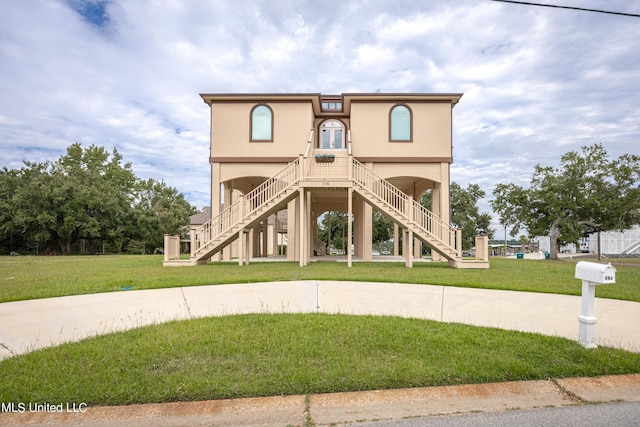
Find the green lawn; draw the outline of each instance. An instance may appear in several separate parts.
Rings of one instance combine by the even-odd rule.
[[[610,348],[586,349],[574,341],[535,334],[395,317],[312,314],[252,314],[174,322],[97,337],[0,361],[0,402],[65,402],[107,405],[216,399],[255,396],[300,394],[492,382],[635,373],[640,372],[640,354]]]
[[[314,263],[302,268],[296,263],[276,262],[262,262],[240,267],[234,263],[211,263],[207,265],[190,267],[163,267],[161,256],[130,255],[126,256],[73,256],[39,257],[34,256],[0,257],[0,302],[80,294],[118,291],[124,288],[141,289],[251,282],[298,280],[344,280],[394,282],[500,289],[577,295],[581,295],[581,282],[574,278],[575,262],[563,261],[540,261],[493,258],[490,270],[461,270],[449,268],[445,263],[415,263],[413,269],[406,269],[403,263],[354,263],[352,268],[348,268],[345,263]],[[597,286],[597,296],[634,301],[640,301],[640,259],[635,259],[635,265],[617,265],[617,284]]]
[[[534,334],[413,319],[389,317],[313,314],[254,314],[174,322],[106,335],[13,357],[0,362],[0,402],[70,402],[108,405],[361,390],[632,373],[640,373],[640,354],[610,348],[584,349],[576,341]],[[67,295],[118,291],[124,288],[139,289],[249,282],[300,280],[344,280],[419,283],[580,295],[582,282],[574,278],[575,263],[565,262],[492,259],[491,270],[457,270],[440,263],[416,263],[412,270],[400,263],[355,263],[351,269],[343,263],[313,263],[302,269],[295,263],[217,264],[180,268],[164,268],[159,256],[81,256],[37,257],[0,257],[0,302]],[[617,284],[598,286],[597,296],[640,301],[640,267],[617,266]]]

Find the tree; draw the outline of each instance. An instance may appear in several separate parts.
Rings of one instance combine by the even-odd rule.
[[[493,236],[493,231],[490,227],[490,223],[491,219],[488,213],[480,214],[477,204],[486,194],[477,184],[470,183],[465,190],[459,184],[452,182],[450,188],[451,223],[459,227],[462,231],[462,249],[469,249],[475,245],[475,236],[484,234],[489,236],[490,240]]]
[[[390,240],[393,234],[393,221],[385,215],[378,211],[374,211],[373,215],[372,226],[372,237],[373,243],[378,246],[378,250],[381,254],[383,249],[383,244]]]
[[[0,231],[4,237],[4,240],[9,242],[10,250],[14,251],[19,245],[37,249],[38,245],[49,240],[51,236],[46,226],[50,216],[45,212],[35,209],[39,204],[45,190],[50,183],[46,174],[49,163],[37,163],[25,162],[25,167],[19,170],[10,170],[5,167],[0,173]]]
[[[549,235],[551,243],[550,258],[556,260],[559,246],[568,243],[576,243],[583,234],[591,231],[622,230],[636,224],[640,218],[640,157],[626,154],[613,161],[609,160],[605,149],[599,144],[583,147],[581,152],[572,151],[561,156],[560,168],[535,166],[530,186],[526,189],[514,184],[497,184],[493,192],[495,199],[491,201],[492,207],[500,216],[502,224],[512,227],[511,235],[515,236],[521,228],[526,228],[530,236]]]
[[[122,157],[115,148],[111,155],[102,147],[92,145],[84,149],[77,143],[68,147],[67,153],[52,165],[51,176],[54,187],[47,209],[55,218],[51,226],[53,236],[64,253],[69,253],[73,244],[81,238],[88,239],[90,246],[90,251],[95,252],[96,241],[106,242],[120,249],[124,241],[131,237],[132,231],[128,225],[133,218],[132,203],[137,179],[131,169],[131,163],[122,164]]]
[[[157,248],[163,246],[164,234],[184,234],[189,223],[189,217],[197,212],[196,208],[188,203],[177,189],[167,186],[164,181],[160,181],[152,179],[138,181],[136,188],[136,199],[134,204],[136,229],[135,238],[140,241],[145,251],[153,251]]]
[[[176,233],[189,222],[189,215],[195,211],[176,190],[154,180],[141,181],[133,174],[130,163],[124,163],[121,155],[114,149],[111,154],[103,148],[94,145],[84,148],[79,144],[71,144],[64,155],[54,162],[33,163],[25,161],[25,166],[18,170],[9,170],[5,167],[0,172],[0,243],[14,248],[14,243],[26,248],[55,248],[63,253],[70,253],[75,245],[81,240],[88,242],[89,252],[94,253],[99,243],[108,244],[120,252],[126,243],[135,238],[156,246],[161,246],[163,233]]]
[[[464,250],[472,248],[475,244],[475,237],[478,235],[487,235],[491,240],[495,231],[490,226],[492,216],[488,213],[480,213],[477,204],[485,196],[485,192],[476,184],[470,183],[466,189],[453,181],[450,186],[450,222],[462,230],[462,247]],[[431,210],[431,193],[427,192],[421,199],[421,204]]]
[[[319,225],[318,238],[329,245],[329,250],[333,247],[342,251],[345,254],[348,242],[348,227],[347,220],[348,216],[347,212],[331,211],[324,216]]]

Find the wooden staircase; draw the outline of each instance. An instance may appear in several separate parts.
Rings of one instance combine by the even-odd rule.
[[[419,239],[447,260],[452,267],[488,268],[488,262],[482,265],[472,266],[461,258],[461,231],[447,223],[387,181],[376,174],[350,155],[338,157],[330,163],[320,163],[310,156],[300,156],[277,174],[270,178],[191,233],[191,259],[182,263],[192,265],[204,262],[269,216],[285,207],[287,203],[298,196],[301,188],[325,188],[328,184],[342,188],[349,187],[370,204],[389,217],[412,236]],[[165,261],[165,265],[176,265],[177,260],[170,264]]]
[[[192,243],[191,256],[191,261],[196,262],[207,259],[221,250],[265,218],[281,209],[291,200],[296,197],[301,176],[300,159],[298,158],[277,174],[267,180],[250,192],[242,196],[234,203],[193,232],[191,238]]]
[[[461,235],[458,229],[445,222],[412,198],[407,195],[387,181],[377,175],[357,160],[353,158],[353,189],[369,203],[385,214],[402,227],[411,231],[413,235],[449,261],[456,262],[462,260],[461,249],[461,242],[456,239]]]

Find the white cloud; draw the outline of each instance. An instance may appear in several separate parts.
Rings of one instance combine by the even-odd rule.
[[[84,0],[41,0],[35,7],[33,2],[11,2],[3,6],[0,25],[0,166],[20,167],[22,160],[54,160],[73,142],[117,147],[139,176],[161,179],[185,193],[198,207],[209,203],[209,113],[198,92],[465,92],[461,101],[454,109],[454,162],[451,179],[465,186],[471,181],[480,184],[489,197],[496,182],[528,183],[534,164],[558,164],[561,154],[595,142],[603,143],[613,157],[627,152],[639,154],[640,118],[638,75],[640,71],[640,20],[635,18],[499,3],[488,0],[432,1],[427,2],[370,0],[357,2],[280,0],[247,2],[231,1],[143,1],[109,0],[98,18],[76,12],[86,10]],[[640,13],[640,5],[625,1],[574,0],[574,6]]]

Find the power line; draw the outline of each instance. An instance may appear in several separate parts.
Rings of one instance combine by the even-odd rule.
[[[530,2],[510,0],[492,0],[492,1],[508,3],[524,5],[548,7],[552,8],[567,9],[575,10],[592,12],[608,14],[625,16],[634,17],[640,18],[640,14],[636,14],[620,12],[602,10],[596,9],[582,8],[578,7],[547,4]]]

